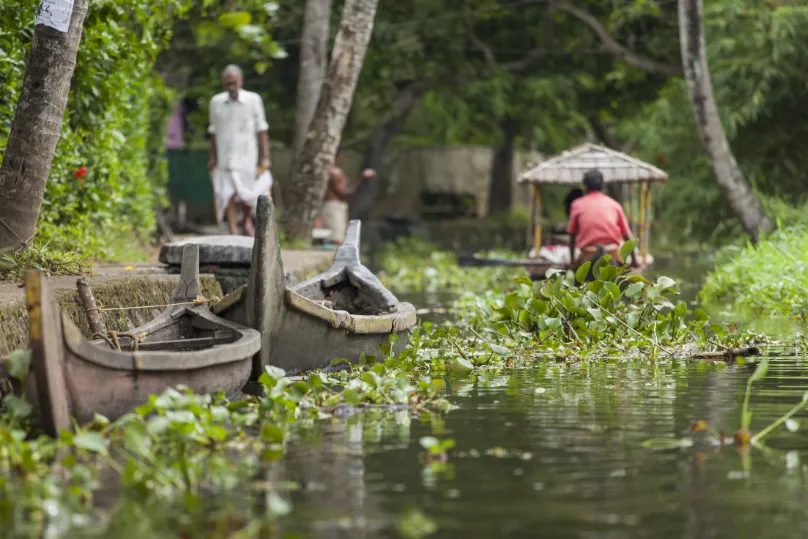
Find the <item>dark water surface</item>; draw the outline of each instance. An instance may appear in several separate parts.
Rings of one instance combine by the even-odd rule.
[[[294,509],[283,521],[284,531],[317,538],[419,537],[402,534],[398,526],[415,523],[405,512],[416,509],[437,526],[435,538],[541,537],[546,538],[730,538],[735,539],[808,537],[808,452],[808,430],[793,433],[782,427],[767,439],[768,450],[707,447],[654,452],[641,446],[647,438],[688,436],[692,423],[701,420],[731,436],[739,427],[741,402],[751,370],[685,362],[655,366],[649,362],[548,365],[485,375],[450,385],[450,400],[458,408],[440,417],[400,412],[358,415],[345,420],[329,420],[313,432],[300,433],[280,467],[281,478],[301,485],[288,495]],[[803,357],[773,357],[768,375],[751,394],[752,432],[759,431],[800,401],[808,386],[808,365]],[[444,465],[425,464],[419,439],[424,436],[453,439],[456,444]],[[680,278],[688,271],[691,284],[707,271],[696,263],[665,274]],[[698,284],[683,287],[684,298],[693,302]],[[449,297],[433,297],[428,301],[449,303]],[[794,417],[806,421],[806,411]]]

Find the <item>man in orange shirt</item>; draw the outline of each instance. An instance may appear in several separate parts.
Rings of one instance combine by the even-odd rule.
[[[625,264],[619,253],[622,242],[631,238],[632,234],[625,215],[622,205],[602,192],[604,182],[602,173],[597,170],[590,170],[583,176],[585,195],[573,201],[571,208],[567,231],[570,235],[570,259],[574,261],[571,267],[578,267],[588,260],[592,260],[600,248],[604,254],[609,254],[613,262],[621,265]],[[576,246],[581,252],[576,260],[574,254]],[[636,256],[631,255],[632,266],[636,266]]]

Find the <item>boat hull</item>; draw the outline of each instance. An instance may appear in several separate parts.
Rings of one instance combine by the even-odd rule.
[[[254,355],[260,350],[261,338],[255,330],[215,317],[204,304],[193,303],[198,291],[198,248],[187,247],[188,256],[183,255],[183,269],[180,281],[171,299],[173,305],[152,321],[122,336],[131,339],[127,344],[119,343],[119,349],[110,349],[103,340],[92,342],[83,336],[68,316],[62,315],[41,274],[30,270],[25,277],[32,370],[26,381],[25,392],[44,431],[54,437],[61,429],[70,429],[73,419],[80,424],[91,421],[97,413],[113,421],[149,400],[150,395],[159,394],[172,387],[185,386],[197,393],[214,393],[222,391],[231,396],[236,396],[249,379]]]
[[[334,262],[329,270],[293,287],[287,287],[281,258],[277,227],[271,200],[260,196],[257,211],[257,230],[250,276],[248,284],[227,296],[213,307],[214,314],[258,330],[262,336],[262,349],[254,364],[253,378],[259,377],[267,365],[279,367],[290,373],[294,373],[331,367],[334,361],[341,358],[355,364],[364,356],[384,357],[384,352],[379,348],[391,343],[391,335],[399,336],[391,351],[396,355],[406,348],[409,330],[417,323],[415,309],[411,304],[399,301],[359,260],[359,221],[352,221],[342,246],[335,253]]]

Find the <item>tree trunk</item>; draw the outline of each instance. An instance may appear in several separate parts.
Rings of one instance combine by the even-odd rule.
[[[26,246],[34,236],[45,189],[55,151],[60,135],[83,26],[88,7],[88,0],[75,0],[68,31],[63,32],[41,24],[36,25],[28,63],[10,134],[0,170],[0,252],[11,250]]]
[[[292,239],[309,244],[314,222],[321,208],[329,174],[347,117],[372,31],[378,0],[346,0],[339,31],[336,37],[326,80],[323,84],[318,106],[301,149],[294,158],[290,183],[284,194],[285,211],[282,217],[286,234]]]
[[[690,100],[702,144],[711,161],[716,179],[728,202],[731,209],[740,220],[746,232],[750,234],[755,242],[761,234],[772,230],[772,224],[765,214],[760,200],[747,182],[734,157],[722,125],[713,93],[704,43],[703,12],[703,0],[679,0],[679,12],[680,42],[683,66]]]
[[[306,0],[306,7],[300,54],[300,69],[298,81],[297,94],[295,153],[300,151],[317,107],[327,67],[327,55],[330,11],[332,0]]]
[[[419,102],[421,98],[429,89],[429,85],[421,80],[409,84],[400,92],[393,103],[392,110],[373,130],[363,158],[363,169],[370,168],[378,172],[382,169],[386,150],[391,140],[401,132],[409,115]],[[381,183],[377,180],[363,184],[351,199],[350,212],[351,219],[368,220]]]
[[[513,184],[514,140],[518,132],[517,120],[511,117],[505,117],[499,122],[502,141],[494,150],[493,154],[489,192],[488,215],[506,212],[512,207]]]

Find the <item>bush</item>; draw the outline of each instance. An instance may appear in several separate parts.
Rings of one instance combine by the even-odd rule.
[[[709,275],[700,295],[706,304],[727,305],[741,311],[749,311],[758,315],[767,314],[805,320],[808,316],[808,270],[808,227],[799,226],[777,231],[757,245],[748,244],[743,248],[732,248],[724,251],[715,270]]]
[[[165,46],[172,20],[190,6],[190,0],[158,0],[146,3],[135,0],[90,0],[90,8],[85,24],[61,136],[54,159],[38,224],[37,239],[54,248],[81,252],[89,256],[113,258],[124,250],[131,252],[131,244],[145,242],[154,228],[154,205],[163,199],[167,173],[161,159],[162,127],[170,110],[171,95],[153,71],[157,54]],[[19,96],[31,43],[38,0],[0,3],[0,84],[8,96]],[[16,98],[0,101],[0,155],[5,149],[16,106]],[[86,167],[86,175],[76,173]]]

